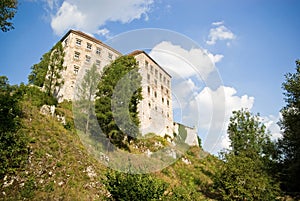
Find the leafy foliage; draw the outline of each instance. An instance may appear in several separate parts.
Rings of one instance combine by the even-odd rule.
[[[49,61],[51,52],[48,52],[44,54],[40,60],[41,61],[37,64],[34,64],[31,68],[32,70],[28,77],[29,84],[31,84],[35,85],[39,87],[43,87],[45,80],[48,69]]]
[[[223,153],[223,158],[224,162],[219,171],[215,177],[214,186],[220,193],[223,200],[273,200],[278,196],[279,186],[269,173],[270,168],[269,165],[272,164],[272,155],[274,151],[274,146],[270,139],[269,135],[265,131],[265,127],[259,120],[259,116],[253,116],[249,111],[241,109],[243,110],[233,112],[228,128],[228,133],[231,144],[231,149]]]
[[[14,29],[13,24],[13,23],[9,21],[12,20],[14,17],[17,10],[18,1],[16,0],[1,0],[0,5],[0,29],[4,32],[11,31],[9,30]]]
[[[77,88],[76,89],[76,101],[72,104],[75,104],[74,110],[76,118],[75,119],[78,128],[82,128],[82,130],[86,135],[88,132],[93,133],[95,133],[94,132],[90,130],[92,125],[96,125],[98,123],[93,121],[95,119],[92,117],[94,106],[94,100],[97,89],[97,86],[100,79],[100,74],[97,69],[97,66],[94,64],[91,68],[86,70],[85,74],[81,82]]]
[[[110,193],[113,199],[113,200],[124,201],[138,201],[143,200],[147,201],[154,200],[160,200],[164,195],[164,193],[167,188],[167,184],[161,180],[154,177],[149,174],[134,174],[111,171],[107,175],[107,186]]]
[[[138,128],[139,124],[137,105],[142,98],[141,93],[141,77],[138,71],[138,64],[133,56],[123,56],[118,58],[109,65],[104,68],[100,83],[99,82],[95,106],[96,113],[99,124],[102,130],[112,143],[113,143],[119,147],[127,148],[126,144],[124,143],[124,139],[131,140],[139,134]]]
[[[65,68],[63,65],[64,61],[64,51],[61,42],[59,42],[51,49],[49,58],[48,69],[45,79],[44,83],[44,87],[46,92],[49,96],[52,95],[57,96],[61,86],[64,84],[61,73]]]
[[[282,160],[282,175],[283,189],[289,192],[294,192],[300,194],[300,182],[298,178],[300,174],[300,60],[296,60],[296,73],[289,73],[285,75],[286,80],[281,87],[285,90],[284,95],[286,96],[285,100],[287,104],[281,111],[282,116],[282,120],[280,122],[281,129],[283,129],[283,138],[279,140],[279,151],[281,152]]]
[[[22,115],[21,109],[19,103],[19,98],[18,94],[14,91],[16,87],[9,86],[7,77],[0,76],[0,162],[0,178],[2,178],[6,173],[10,173],[14,171],[18,168],[22,166],[27,156],[28,151],[27,148],[27,139],[25,134],[20,130],[21,126],[20,119]]]

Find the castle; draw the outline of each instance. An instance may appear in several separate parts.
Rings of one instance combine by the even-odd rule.
[[[175,134],[179,134],[179,127],[183,125],[174,122],[173,119],[172,100],[171,77],[158,63],[145,52],[140,50],[138,50],[129,54],[135,58],[139,66],[139,71],[142,78],[142,92],[143,100],[138,104],[139,117],[141,124],[140,130],[143,135],[149,133],[155,133],[163,137],[167,136],[172,139]],[[58,93],[57,98],[59,102],[66,100],[73,100],[74,94],[74,89],[76,82],[77,75],[81,68],[86,67],[91,67],[94,63],[100,72],[113,60],[122,55],[121,53],[97,39],[80,31],[70,30],[61,38],[62,45],[63,45],[65,54],[64,59],[64,65],[66,68],[62,73],[64,83]],[[187,134],[185,140],[186,144],[198,146],[198,140],[196,128],[191,128],[184,126]]]

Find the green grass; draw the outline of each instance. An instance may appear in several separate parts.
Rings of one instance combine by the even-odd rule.
[[[65,102],[58,106],[59,113],[65,115],[70,127],[66,127],[60,123],[55,118],[40,114],[39,109],[28,102],[23,102],[23,110],[25,117],[22,121],[24,128],[21,129],[30,138],[29,149],[30,151],[28,161],[25,167],[6,177],[6,181],[14,180],[12,184],[6,187],[1,186],[0,200],[96,200],[104,200],[108,198],[109,193],[105,185],[106,175],[108,168],[97,160],[86,150],[74,128],[72,118],[71,103]],[[191,147],[184,155],[192,164],[186,164],[180,159],[168,167],[158,172],[152,173],[152,175],[163,180],[169,184],[166,194],[166,200],[210,200],[207,190],[212,181],[213,174],[218,163],[218,159],[210,155],[206,157],[201,156],[206,154],[198,147]],[[138,149],[134,149],[132,144],[130,147],[132,153],[142,153],[145,148],[155,152],[161,148],[153,146],[159,142],[164,146],[169,144],[166,140],[157,136],[149,136],[152,138],[139,140],[137,144]],[[86,171],[89,166],[96,173],[96,177],[89,177]],[[0,183],[4,184],[4,179]]]

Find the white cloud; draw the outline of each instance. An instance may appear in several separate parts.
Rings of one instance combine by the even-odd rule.
[[[247,95],[237,96],[236,94],[237,92],[234,88],[226,86],[221,86],[217,89],[213,90],[208,87],[205,88],[195,95],[195,91],[184,98],[178,99],[184,101],[188,101],[188,103],[180,103],[185,107],[182,110],[183,117],[182,118],[183,123],[192,126],[196,125],[201,135],[203,142],[203,146],[207,151],[215,153],[219,151],[223,148],[228,148],[229,144],[227,133],[227,129],[229,121],[232,111],[241,109],[242,108],[248,108],[250,111],[253,106],[254,102],[254,98]],[[188,99],[187,97],[192,97],[192,99]]]
[[[224,22],[216,22],[212,23],[213,26],[217,26],[212,28],[211,27],[210,32],[208,38],[209,39],[205,42],[209,45],[213,45],[219,40],[232,40],[236,38],[235,34],[225,26],[224,27]],[[227,46],[231,45],[229,44],[231,43],[227,42]]]
[[[215,63],[220,61],[223,57],[223,55],[214,55],[206,50],[205,49],[195,48],[187,50],[178,45],[175,45],[170,42],[164,41],[154,47],[149,54],[153,58],[174,77],[178,77],[185,78],[195,75],[199,75],[204,81],[208,76],[209,74],[215,70]]]
[[[150,11],[150,7],[154,1],[152,0],[121,0],[123,1],[115,0],[65,0],[54,15],[52,17],[51,26],[54,31],[57,35],[61,35],[70,29],[79,29],[86,32],[91,33],[95,33],[104,25],[109,21],[115,22],[128,23],[136,19],[144,18],[146,21],[148,18],[147,13],[151,12]],[[53,7],[55,0],[48,0],[49,7]]]
[[[96,35],[97,34],[101,36],[104,36],[108,38],[109,37],[109,33],[110,31],[108,29],[104,28],[102,29],[100,29],[96,31]]]
[[[280,112],[277,116],[271,115],[265,116],[261,118],[262,120],[262,121],[266,127],[267,130],[270,131],[272,141],[282,137],[281,129],[277,123],[278,123],[281,117],[281,113]]]

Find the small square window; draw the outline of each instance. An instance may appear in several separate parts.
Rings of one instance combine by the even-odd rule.
[[[75,52],[74,54],[74,58],[77,59],[81,58],[80,57],[80,53],[79,52]]]
[[[76,44],[77,46],[81,46],[81,44],[82,40],[78,39],[76,39]]]
[[[100,60],[96,60],[96,65],[99,66],[100,66],[101,63]]]
[[[92,44],[88,43],[87,42],[87,47],[85,47],[89,50],[93,49],[92,48]]]
[[[111,59],[113,58],[113,55],[110,53],[108,53],[108,58]]]
[[[96,54],[100,55],[101,53],[101,48],[98,48],[97,46],[96,53]]]
[[[78,74],[79,70],[79,66],[74,65],[74,74]]]
[[[89,62],[91,61],[91,57],[87,55],[86,56],[86,62],[90,63]]]

